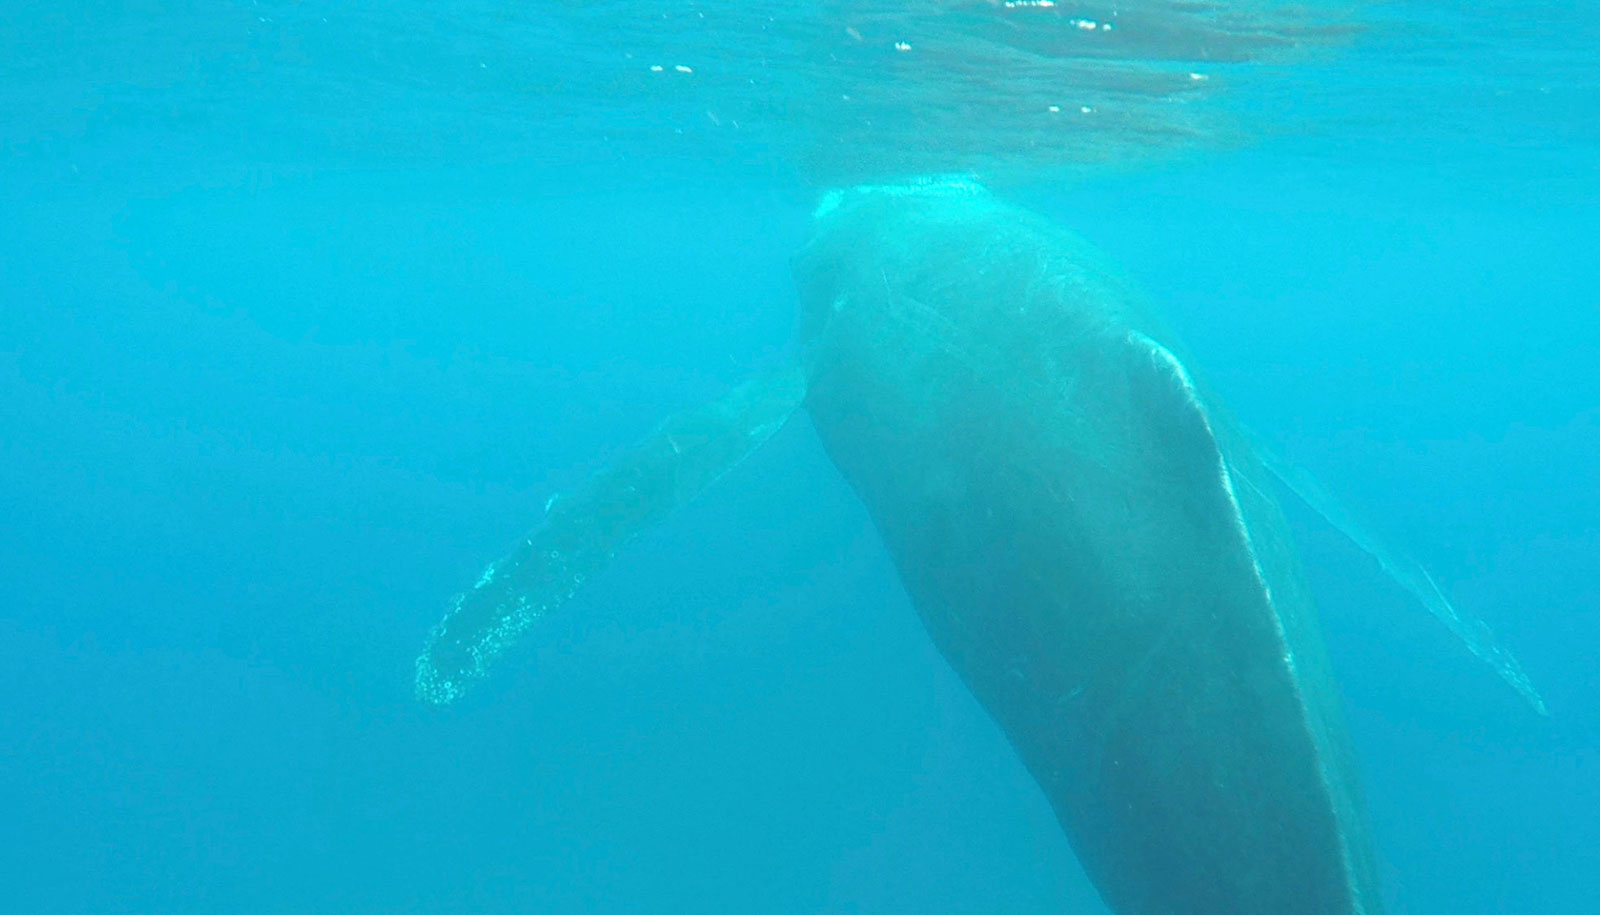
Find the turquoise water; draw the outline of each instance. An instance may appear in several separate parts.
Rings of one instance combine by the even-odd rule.
[[[15,3],[0,31],[0,564],[0,893],[14,911],[1103,912],[1045,802],[999,732],[928,642],[866,513],[802,421],[645,537],[534,630],[501,674],[444,711],[415,701],[412,662],[449,600],[539,517],[551,492],[572,488],[673,411],[707,401],[787,351],[797,304],[788,264],[823,187],[925,169],[978,171],[999,192],[1090,238],[1140,280],[1236,413],[1415,554],[1456,602],[1490,623],[1549,701],[1542,720],[1315,513],[1289,505],[1341,682],[1390,909],[1408,912],[1591,912],[1600,888],[1600,729],[1595,571],[1600,539],[1600,81],[1593,66],[1600,16],[1580,4],[1342,7],[1316,12],[1159,4],[1019,10],[985,4],[324,6],[312,3],[63,6]]]

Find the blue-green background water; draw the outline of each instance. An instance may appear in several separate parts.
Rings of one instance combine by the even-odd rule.
[[[387,21],[348,17],[321,43],[254,30],[282,13],[321,18],[314,5],[133,8],[16,4],[0,36],[0,671],[0,908],[17,912],[196,911],[1100,912],[1049,810],[997,731],[927,642],[867,517],[802,420],[626,555],[534,633],[507,671],[457,708],[425,709],[411,695],[411,662],[446,601],[537,517],[548,493],[574,484],[670,411],[705,400],[783,351],[794,321],[787,258],[803,239],[815,185],[778,142],[605,140],[613,110],[518,102],[517,81],[473,88],[454,70],[482,32],[561,65],[571,35],[527,26],[497,32],[497,7],[386,8]],[[1065,178],[1013,179],[1003,191],[1083,233],[1125,264],[1180,326],[1205,373],[1243,416],[1414,551],[1455,599],[1492,623],[1548,698],[1552,717],[1540,721],[1353,548],[1306,511],[1293,512],[1346,696],[1390,904],[1402,912],[1591,912],[1600,893],[1600,256],[1599,15],[1576,4],[1459,9],[1419,3],[1385,13],[1429,24],[1425,54],[1405,30],[1381,29],[1239,97],[1279,124],[1245,145]]]

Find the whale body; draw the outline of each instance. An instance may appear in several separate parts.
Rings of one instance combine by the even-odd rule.
[[[931,639],[1004,733],[1053,808],[1081,863],[1110,908],[1119,913],[1377,913],[1381,900],[1355,767],[1313,605],[1265,468],[1250,441],[1192,375],[1180,345],[1116,269],[1080,238],[959,179],[834,191],[818,206],[814,236],[793,261],[802,305],[796,357],[704,407],[680,413],[577,490],[553,500],[542,523],[452,605],[417,662],[417,691],[425,701],[448,703],[490,668],[525,629],[608,563],[627,540],[692,497],[766,441],[796,409],[807,409],[832,461],[865,503]]]
[[[1311,604],[1261,469],[1194,384],[1169,334],[1102,257],[1078,238],[979,192],[954,187],[921,195],[859,192],[841,198],[795,266],[809,320],[819,325],[807,408],[830,455],[867,505],[931,638],[1000,726],[1049,800],[1083,865],[1111,908],[1119,912],[1375,912],[1379,907],[1369,842],[1344,731]]]

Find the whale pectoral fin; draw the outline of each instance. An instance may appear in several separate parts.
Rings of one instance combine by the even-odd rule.
[[[1305,469],[1281,456],[1255,435],[1247,432],[1251,447],[1261,462],[1293,493],[1380,565],[1384,572],[1408,592],[1459,639],[1471,653],[1489,665],[1541,715],[1548,715],[1546,704],[1513,654],[1499,643],[1491,628],[1481,620],[1457,608],[1445,595],[1423,566],[1372,531],[1356,514]]]
[[[806,380],[799,366],[787,366],[746,382],[711,404],[671,416],[651,434],[573,492],[550,500],[544,520],[503,558],[489,566],[471,589],[456,597],[442,620],[434,627],[416,664],[416,693],[425,702],[444,705],[459,697],[471,683],[484,677],[499,658],[535,620],[564,602],[587,578],[602,569],[627,541],[687,502],[743,460],[780,429],[805,398]]]

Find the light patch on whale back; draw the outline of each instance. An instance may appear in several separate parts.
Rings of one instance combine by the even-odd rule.
[[[1283,650],[1282,656],[1296,693],[1301,693],[1301,678],[1286,627],[1276,604],[1234,484],[1234,474],[1219,446],[1216,452],[1218,480],[1227,499],[1234,526],[1250,558],[1254,578],[1267,602],[1272,622]],[[1173,353],[1155,340],[1136,331],[1129,331],[1129,341],[1146,349],[1152,360],[1171,374],[1181,387],[1187,400],[1201,420],[1208,435],[1215,441],[1216,437],[1210,419],[1191,376]],[[1322,739],[1308,720],[1306,724],[1312,740],[1319,746],[1319,765],[1322,779],[1332,795],[1337,793],[1333,788],[1339,777],[1328,768],[1329,755]],[[1341,864],[1352,883],[1357,872],[1355,851],[1345,836],[1340,843]],[[1352,897],[1354,915],[1364,915],[1369,909],[1361,899]]]
[[[821,221],[836,212],[848,197],[873,196],[904,197],[973,196],[988,194],[987,189],[972,176],[963,174],[934,174],[914,178],[904,182],[833,189],[824,193],[812,213],[813,221]]]
[[[1191,377],[1186,369],[1171,351],[1153,339],[1136,331],[1129,331],[1128,336],[1130,341],[1144,348],[1159,367],[1168,371],[1180,386],[1189,405],[1200,419],[1208,436],[1214,441],[1216,437],[1208,414]],[[1229,505],[1233,524],[1250,557],[1254,576],[1269,605],[1272,606],[1272,592],[1260,563],[1237,495],[1231,470],[1219,447],[1216,458],[1218,479]],[[1294,662],[1286,647],[1285,659],[1293,670]],[[1282,636],[1283,628],[1274,611],[1274,619]]]

